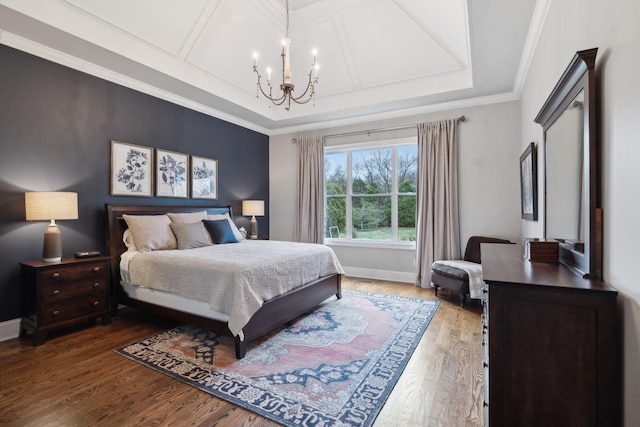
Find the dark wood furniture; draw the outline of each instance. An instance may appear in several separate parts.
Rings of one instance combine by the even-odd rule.
[[[111,324],[109,312],[110,258],[104,257],[81,258],[65,257],[59,262],[27,261],[21,263],[21,282],[23,313],[21,324],[21,336],[26,332],[33,333],[34,346],[42,344],[51,330],[58,329],[100,318],[103,324]]]
[[[121,287],[119,264],[121,254],[127,250],[121,238],[127,227],[122,214],[139,215],[156,215],[171,212],[178,213],[193,212],[205,210],[210,214],[228,213],[233,218],[232,207],[192,206],[115,206],[106,204],[107,251],[111,258],[111,290],[112,294],[111,305],[111,314],[116,315],[118,304],[136,307],[159,316],[194,325],[226,335],[232,336],[226,323],[170,308],[152,304],[130,298]],[[252,317],[243,329],[244,340],[234,336],[236,357],[240,359],[245,356],[248,343],[314,308],[321,302],[334,295],[341,299],[341,275],[335,274],[320,278],[267,301],[263,305]]]
[[[616,308],[617,292],[600,281],[586,279],[560,263],[529,262],[523,258],[523,246],[492,244],[482,246],[482,265],[486,294],[483,300],[483,344],[485,348],[485,369],[487,417],[486,426],[566,426],[620,426],[620,394],[619,351]]]
[[[438,296],[438,289],[443,288],[459,294],[460,304],[464,309],[467,295],[469,295],[469,275],[465,270],[438,263],[437,261],[432,264],[431,273],[431,280],[435,295]],[[471,236],[467,242],[463,259],[465,261],[472,262],[477,264],[481,263],[480,243],[512,243],[508,240],[490,237],[478,236]]]

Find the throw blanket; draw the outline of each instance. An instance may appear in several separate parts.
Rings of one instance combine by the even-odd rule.
[[[156,289],[180,295],[191,299],[208,303],[212,310],[226,314],[230,317],[228,326],[233,335],[238,335],[254,313],[268,300],[320,277],[336,273],[345,274],[333,250],[324,245],[273,241],[244,240],[240,243],[230,244],[221,244],[200,248],[184,250],[168,250],[139,253],[132,257],[129,266],[129,275],[132,284]]]
[[[466,271],[469,277],[469,285],[470,297],[474,299],[480,299],[482,296],[482,291],[484,284],[482,277],[482,268],[481,264],[471,262],[462,260],[439,260],[438,263]]]

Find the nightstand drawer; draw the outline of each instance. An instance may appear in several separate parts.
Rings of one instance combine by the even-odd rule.
[[[94,314],[99,314],[107,310],[108,299],[105,295],[98,297],[81,297],[65,301],[61,303],[49,305],[43,305],[40,310],[40,321],[42,326],[54,324],[67,320]]]
[[[107,297],[107,279],[101,276],[96,278],[96,280],[85,280],[74,283],[62,283],[43,286],[40,291],[41,303],[45,305],[56,303],[70,299],[83,296],[90,297]]]
[[[39,279],[40,284],[44,285],[54,283],[58,283],[72,281],[76,281],[84,279],[89,279],[93,277],[107,277],[108,266],[108,262],[96,262],[92,263],[84,263],[72,266],[60,266],[57,268],[48,268],[38,271]]]

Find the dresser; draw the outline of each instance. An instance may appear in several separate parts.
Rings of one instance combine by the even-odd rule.
[[[103,324],[111,324],[109,312],[109,297],[110,257],[77,258],[65,257],[60,262],[26,261],[21,263],[21,277],[22,311],[21,334],[26,332],[33,333],[34,346],[42,344],[50,331],[93,320],[100,318]]]
[[[600,281],[588,280],[561,264],[532,262],[525,260],[522,246],[514,245],[491,244],[481,246],[484,290],[482,324],[484,349],[486,425],[497,426],[561,426],[565,427],[620,426],[620,367],[616,304],[617,292]]]

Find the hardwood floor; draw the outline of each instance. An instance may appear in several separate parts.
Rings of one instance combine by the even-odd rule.
[[[112,350],[173,326],[167,321],[150,318],[134,310],[126,309],[108,326],[83,326],[53,334],[45,344],[37,347],[32,346],[30,337],[14,339],[0,343],[0,426],[133,426],[161,425],[166,426],[200,425],[239,426],[274,426],[278,425],[255,414],[214,397],[116,354]],[[374,426],[483,426],[483,377],[480,317],[481,310],[478,304],[462,309],[456,295],[435,297],[432,290],[420,289],[408,284],[347,278],[343,282],[343,288],[427,299],[438,299],[441,304],[405,370],[375,422]]]

